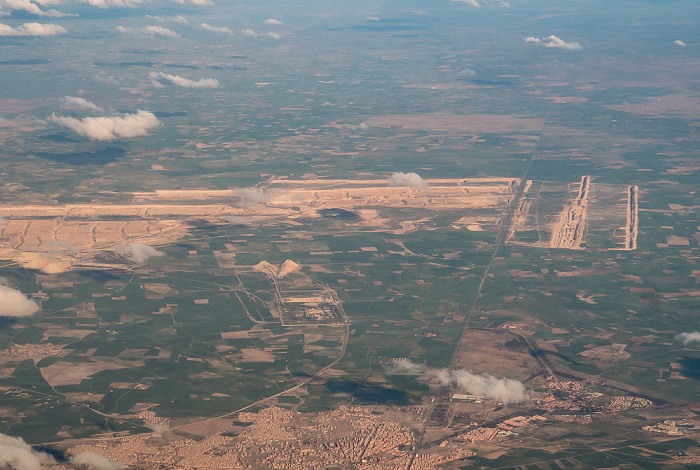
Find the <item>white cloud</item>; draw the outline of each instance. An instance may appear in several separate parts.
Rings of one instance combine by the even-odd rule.
[[[83,3],[86,3],[92,6],[95,6],[101,8],[119,7],[123,7],[134,8],[138,4],[144,3],[145,0],[79,0]]]
[[[270,18],[269,18],[265,20],[265,23],[269,25],[282,25],[284,24],[282,21]]]
[[[52,240],[47,242],[42,245],[42,250],[43,254],[51,260],[59,259],[63,255],[67,253],[76,253],[79,251],[74,247],[66,242],[59,241],[55,240]]]
[[[100,454],[89,452],[83,452],[72,455],[69,460],[72,465],[89,467],[94,470],[118,470],[122,468],[122,465],[118,462],[112,461]]]
[[[400,360],[398,361],[393,361],[390,363],[386,364],[387,374],[394,375],[404,374],[413,375],[420,375],[426,373],[428,370],[427,366],[420,364],[416,364],[409,360]]]
[[[189,24],[189,21],[185,17],[180,15],[174,16],[160,16],[146,15],[146,18],[155,20],[160,21],[171,21],[183,24]]]
[[[367,17],[366,20],[371,21],[380,21],[382,20],[378,17]]]
[[[147,111],[137,110],[136,114],[125,114],[118,116],[87,117],[80,120],[70,117],[52,115],[46,120],[68,128],[74,131],[80,135],[85,136],[93,140],[100,140],[107,141],[122,138],[129,138],[147,135],[148,130],[152,129],[159,126],[160,122],[155,115]]]
[[[682,47],[686,47],[687,45],[686,43],[680,40],[675,40],[674,43],[675,44]]]
[[[43,464],[51,464],[56,462],[52,457],[45,453],[34,451],[23,439],[10,436],[4,434],[0,434],[0,468],[11,470],[41,470]]]
[[[59,5],[65,3],[65,1],[63,0],[33,0],[34,2],[39,4],[44,7],[52,5]]]
[[[504,1],[490,0],[452,0],[450,1],[464,3],[473,7],[479,8],[483,5],[490,7],[494,6],[504,8],[509,8],[510,4]]]
[[[217,88],[219,84],[218,80],[209,78],[203,78],[197,81],[185,78],[175,75],[168,74],[160,72],[152,72],[150,75],[153,85],[158,87],[162,87],[166,85],[174,85],[187,88]]]
[[[35,301],[28,298],[20,291],[5,285],[0,285],[0,316],[7,317],[23,317],[30,316],[38,311],[40,307]],[[0,458],[0,462],[2,462],[1,457]],[[2,443],[1,438],[0,443]]]
[[[244,35],[252,37],[257,37],[258,35],[254,30],[250,29],[244,29],[240,31],[244,34]]]
[[[203,22],[200,26],[204,29],[210,31],[220,33],[229,34],[233,34],[233,31],[228,28],[224,27],[215,27]]]
[[[488,374],[479,375],[463,370],[452,370],[444,369],[437,371],[430,371],[425,365],[413,363],[409,360],[393,361],[385,365],[387,374],[392,375],[404,374],[415,375],[422,375],[427,373],[438,378],[442,385],[454,387],[462,391],[473,395],[495,400],[505,404],[520,403],[527,401],[529,397],[524,385],[520,381],[504,378],[498,379]]]
[[[80,97],[76,97],[66,96],[63,100],[65,107],[72,109],[83,110],[87,111],[100,112],[104,112],[103,108],[100,107]]]
[[[283,37],[282,34],[274,32],[270,32],[266,35],[274,39],[278,40],[282,38]]]
[[[113,85],[119,85],[119,81],[114,78],[114,76],[108,76],[102,72],[100,73],[93,76],[93,77],[96,81]]]
[[[700,331],[696,331],[691,333],[684,332],[679,334],[675,336],[675,339],[682,342],[686,346],[693,342],[700,343]]]
[[[370,127],[365,123],[363,122],[358,125],[352,124],[342,124],[342,127],[348,129],[356,130],[361,129],[367,129]]]
[[[525,388],[521,382],[506,378],[498,379],[488,374],[479,375],[463,370],[450,371],[443,368],[437,375],[442,384],[454,386],[467,393],[474,395],[496,400],[505,404],[526,402],[529,398]]]
[[[147,26],[141,30],[146,34],[153,36],[164,36],[174,38],[180,37],[177,33],[167,28],[159,26]]]
[[[170,429],[168,423],[150,421],[146,421],[145,423],[147,427],[148,427],[154,432],[159,434],[163,434],[169,431]]]
[[[139,29],[135,29],[126,27],[120,25],[115,28],[116,31],[125,34],[130,34],[137,33],[143,35],[152,37],[157,36],[163,36],[167,37],[176,38],[180,37],[177,33],[167,28],[160,26],[147,26],[143,28]]]
[[[201,6],[211,5],[215,4],[212,1],[208,0],[171,0],[175,3],[183,5],[186,4],[198,5]]]
[[[388,182],[390,186],[402,187],[412,187],[422,189],[428,188],[428,183],[415,172],[407,173],[395,172],[388,178]]]
[[[235,191],[235,194],[241,198],[245,203],[250,204],[263,204],[267,202],[271,199],[271,195],[267,194],[256,188],[240,188]]]
[[[559,48],[567,50],[581,50],[584,48],[577,42],[566,42],[554,35],[548,37],[543,39],[532,37],[528,37],[524,40],[527,42],[530,42],[550,48]]]
[[[0,17],[3,11],[9,11],[22,10],[38,16],[59,17],[70,16],[54,9],[46,10],[42,10],[40,6],[45,7],[54,4],[60,4],[60,1],[44,0],[0,0]]]
[[[69,33],[64,27],[53,24],[44,24],[33,22],[29,23],[25,23],[15,28],[4,24],[0,24],[0,36],[48,36]]]
[[[165,254],[148,245],[136,241],[130,242],[125,245],[115,246],[110,249],[115,252],[124,256],[132,262],[137,264],[141,264],[153,257],[161,257]]]

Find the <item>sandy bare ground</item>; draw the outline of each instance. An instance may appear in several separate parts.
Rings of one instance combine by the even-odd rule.
[[[404,129],[411,129],[458,134],[471,134],[521,132],[529,132],[536,133],[542,130],[544,123],[543,119],[514,115],[500,115],[476,114],[456,115],[447,111],[433,113],[417,114],[376,116],[363,121],[369,126],[376,127],[396,127]]]
[[[506,244],[510,242],[515,234],[516,230],[524,230],[527,224],[529,214],[532,208],[532,202],[527,200],[526,196],[532,185],[532,180],[527,180],[523,189],[521,199],[520,199],[518,208],[515,210],[511,219],[511,224],[505,242]]]
[[[628,188],[627,222],[626,227],[625,248],[629,250],[634,250],[637,246],[638,224],[638,187],[635,185]]]
[[[90,393],[88,392],[84,393],[80,392],[63,392],[69,402],[74,403],[98,403],[104,398],[105,394]]]
[[[606,361],[615,362],[622,359],[626,359],[630,357],[630,354],[624,350],[627,345],[615,343],[610,345],[596,347],[579,353],[579,355],[590,358]]]
[[[50,273],[61,273],[75,265],[91,265],[96,254],[133,241],[159,246],[171,243],[184,237],[195,223],[231,223],[230,218],[276,219],[291,223],[298,217],[319,217],[319,209],[333,208],[357,211],[362,215],[357,225],[381,225],[387,222],[378,215],[377,208],[412,208],[432,211],[449,210],[489,209],[501,213],[512,198],[514,189],[520,183],[516,178],[481,178],[439,179],[425,180],[427,188],[391,187],[386,179],[330,180],[290,180],[272,178],[261,187],[261,201],[249,201],[250,194],[237,189],[225,190],[159,190],[149,193],[133,193],[134,204],[105,204],[7,205],[0,208],[0,217],[7,221],[0,228],[0,257],[17,261],[23,267]],[[402,226],[399,231],[414,231],[418,225]],[[232,265],[236,260],[220,258],[222,262]]]
[[[188,433],[201,436],[209,436],[229,430],[231,426],[231,420],[225,418],[209,420],[203,422],[200,418],[179,419],[173,422],[172,424],[179,426],[185,425]],[[211,396],[216,396],[216,393]]]
[[[270,276],[277,279],[280,279],[289,274],[293,272],[299,268],[298,264],[288,259],[285,261],[278,267],[272,265],[266,261],[262,261],[253,267],[254,269],[269,275]]]
[[[681,94],[671,95],[649,98],[646,103],[619,105],[608,105],[603,107],[610,109],[635,114],[648,115],[654,117],[683,117],[689,119],[697,119],[700,114],[700,98]]]
[[[20,113],[35,109],[48,103],[48,100],[42,99],[24,99],[4,98],[0,100],[0,114],[9,114]]]
[[[235,190],[203,190],[192,189],[188,190],[156,190],[152,192],[137,192],[133,193],[135,200],[151,200],[155,199],[184,200],[195,200],[207,198],[214,198],[235,197],[236,193]]]
[[[241,355],[242,353],[242,358],[238,359],[239,362],[273,362],[276,360],[276,356],[270,352],[258,349],[249,348],[245,348],[240,350]]]
[[[277,180],[269,181],[265,187],[273,197],[266,205],[279,208],[298,207],[304,213],[315,212],[319,209],[328,208],[340,208],[350,210],[357,208],[378,207],[409,208],[422,208],[434,210],[491,208],[502,209],[508,204],[513,193],[513,188],[520,182],[516,179],[508,178],[485,178],[481,179],[428,179],[426,188],[401,187],[390,187],[386,180],[309,180],[299,181]]]
[[[321,179],[291,180],[284,178],[271,178],[267,183],[272,187],[278,187],[284,189],[285,186],[303,186],[320,189],[327,188],[359,186],[368,188],[381,187],[388,187],[387,179]],[[490,177],[480,177],[478,178],[446,178],[424,179],[431,186],[469,186],[473,187],[506,184],[516,184],[520,181],[516,178]]]
[[[333,190],[296,190],[277,196],[267,204],[271,206],[286,207],[294,206],[317,209],[326,208],[338,208],[351,209],[364,206],[399,207],[423,208],[437,210],[443,209],[474,208],[495,208],[505,206],[512,195],[505,187],[503,191],[496,190],[488,191],[470,191],[466,188],[436,187],[421,189],[397,187],[398,188],[353,188]]]
[[[56,386],[78,384],[84,379],[88,378],[92,375],[103,370],[114,370],[126,367],[115,362],[99,361],[97,362],[83,362],[75,363],[59,362],[43,368],[42,367],[41,372],[45,380],[52,386]]]
[[[584,238],[588,205],[588,198],[590,186],[590,176],[583,176],[581,180],[581,184],[577,198],[561,213],[558,223],[555,225],[550,242],[550,247],[559,248],[579,249]]]
[[[451,367],[455,369],[462,369],[471,371],[475,373],[483,373],[492,374],[496,369],[500,375],[510,378],[523,380],[531,373],[540,371],[540,366],[535,359],[530,356],[527,350],[509,349],[503,344],[517,338],[515,334],[505,331],[490,331],[470,329],[461,338]]]
[[[234,331],[232,332],[225,332],[221,333],[221,338],[224,339],[241,339],[241,338],[245,339],[250,338],[250,336],[249,331]]]
[[[53,214],[53,210],[47,210],[49,216],[53,215],[55,219],[33,219],[14,215],[0,230],[0,257],[17,261],[20,265],[26,268],[40,270],[46,273],[59,273],[69,269],[74,265],[91,261],[96,253],[136,240],[149,245],[162,245],[179,239],[185,235],[189,229],[182,220],[157,219],[139,220],[66,220],[63,216]],[[41,209],[35,206],[32,211],[36,217],[45,217]],[[11,207],[5,207],[0,211],[4,215],[13,212]]]
[[[105,220],[99,221],[65,220],[60,216],[54,219],[36,219],[22,218],[10,219],[4,227],[0,228],[0,247],[23,251],[40,251],[57,254],[63,251],[101,249],[124,243],[129,239],[153,236],[162,236],[171,231],[181,229],[182,225],[181,221],[175,220],[134,220],[123,221]]]
[[[167,294],[172,294],[172,290],[170,286],[166,284],[162,283],[146,283],[143,285],[145,293],[147,299],[155,299],[164,298]]]
[[[635,199],[629,186],[624,186],[589,182],[588,190],[583,192],[573,183],[537,182],[532,185],[519,201],[511,219],[506,243],[540,248],[553,247],[580,249],[585,246],[588,250],[628,250],[632,239],[636,237],[634,204],[629,201]],[[578,196],[571,196],[571,190],[580,192]]]
[[[158,216],[187,217],[197,217],[256,214],[259,210],[232,206],[227,204],[179,204],[149,203],[135,203],[133,204],[77,204],[55,205],[29,205],[3,206],[0,210],[1,217],[16,219],[44,217],[57,217],[83,219],[98,217],[135,217],[146,218]],[[167,200],[178,199],[196,199],[203,200],[216,197],[217,190],[214,195],[210,195],[208,191],[186,191],[183,195],[158,196],[158,193],[152,193],[150,198]]]
[[[95,332],[94,330],[83,330],[51,327],[51,326],[46,324],[42,324],[43,327],[49,327],[44,331],[42,341],[46,341],[53,337],[66,337],[75,338],[77,341]]]
[[[375,209],[360,209],[356,211],[360,217],[360,221],[352,225],[371,227],[377,227],[386,226],[391,220],[383,218],[379,215],[379,212]]]

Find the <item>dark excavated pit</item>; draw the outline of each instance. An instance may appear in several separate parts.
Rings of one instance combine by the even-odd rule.
[[[338,208],[330,208],[326,209],[318,209],[318,214],[325,218],[333,218],[343,220],[357,220],[361,217],[357,213]]]

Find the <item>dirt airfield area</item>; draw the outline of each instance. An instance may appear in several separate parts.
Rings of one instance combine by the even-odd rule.
[[[586,249],[609,250],[633,250],[637,247],[638,224],[638,187],[595,183],[590,176],[584,175],[578,183],[557,183],[541,181],[534,182],[528,181],[514,213],[506,242],[511,244],[577,250]]]
[[[0,210],[0,256],[14,260],[24,267],[51,273],[63,272],[77,265],[91,265],[96,255],[135,241],[152,246],[164,246],[186,237],[192,228],[204,223],[214,225],[283,221],[294,224],[297,218],[321,218],[324,210],[351,212],[358,226],[384,225],[386,221],[379,216],[376,209],[387,208],[424,210],[432,213],[441,211],[484,210],[498,214],[503,212],[513,197],[518,179],[497,178],[419,180],[420,186],[391,186],[387,180],[374,179],[352,180],[292,180],[272,178],[259,188],[223,190],[161,190],[131,194],[133,204],[55,204],[4,205]],[[404,223],[398,229],[402,233],[417,229],[421,224]]]
[[[6,205],[0,208],[0,256],[14,260],[24,267],[51,273],[63,272],[75,266],[92,264],[96,255],[135,241],[152,246],[164,246],[186,237],[192,228],[204,224],[210,225],[272,223],[299,224],[299,220],[326,217],[345,218],[357,228],[369,231],[374,227],[399,234],[417,230],[439,213],[453,214],[452,228],[476,231],[495,228],[513,200],[520,180],[495,177],[423,180],[418,177],[409,184],[393,185],[386,179],[316,179],[294,180],[272,177],[256,188],[221,190],[161,190],[131,193],[132,204],[55,204]],[[596,190],[601,188],[584,175],[579,186],[578,195],[568,202],[558,214],[554,214],[556,200],[543,191],[544,181],[537,184],[537,194],[530,180],[526,183],[524,196],[514,214],[508,242],[536,246],[579,249],[586,246],[586,237],[590,229],[590,210],[596,211]],[[638,189],[629,187],[626,204],[619,204],[620,213],[626,215],[627,221],[621,223],[619,244],[624,250],[636,247],[636,223]],[[520,233],[538,230],[538,241],[523,242]],[[392,209],[392,218],[379,213],[383,209]]]

